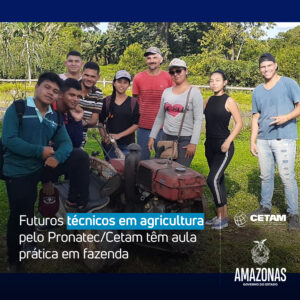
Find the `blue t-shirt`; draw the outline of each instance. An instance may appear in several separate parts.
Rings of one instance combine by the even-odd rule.
[[[261,84],[253,90],[252,99],[252,114],[260,113],[258,121],[259,128],[258,135],[258,139],[264,139],[268,140],[273,139],[297,139],[297,132],[296,119],[293,119],[281,125],[269,125],[274,120],[270,118],[287,114],[294,110],[295,104],[296,103],[300,102],[300,89],[297,83],[293,79],[286,77],[281,77],[274,87],[269,90],[265,89],[263,84]]]

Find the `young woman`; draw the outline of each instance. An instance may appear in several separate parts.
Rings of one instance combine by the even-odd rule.
[[[187,80],[187,76],[188,72],[186,64],[183,60],[176,58],[171,61],[169,68],[169,72],[175,84],[175,86],[165,89],[162,95],[160,108],[153,126],[148,143],[148,148],[151,153],[154,146],[154,141],[163,124],[163,133],[162,140],[173,140],[177,139],[186,103],[187,98],[190,88],[191,88],[187,110],[184,120],[182,130],[178,142],[178,157],[176,161],[181,164],[189,167],[193,158],[199,141],[203,114],[203,99],[199,89],[191,86]]]
[[[135,132],[138,128],[139,116],[139,106],[136,98],[133,98],[126,95],[126,91],[130,85],[131,77],[129,73],[124,70],[119,70],[116,74],[113,80],[113,91],[112,95],[107,97],[104,101],[101,113],[99,117],[100,126],[106,122],[106,127],[107,133],[115,139],[120,149],[124,154],[128,153],[127,145],[135,142]],[[100,128],[100,133],[102,137],[102,144],[105,151],[105,159],[108,160],[116,157],[114,148],[110,141],[104,133],[103,129]]]
[[[217,216],[206,222],[207,225],[211,225],[213,229],[219,229],[219,230],[228,226],[227,201],[224,173],[232,158],[234,153],[234,146],[233,141],[242,129],[242,119],[236,102],[224,92],[227,82],[227,78],[225,74],[222,70],[217,70],[212,73],[210,77],[210,89],[214,92],[214,96],[210,97],[205,104],[206,132],[205,153],[210,171],[207,179],[207,183],[212,193],[217,209]],[[234,128],[231,133],[228,127],[232,115],[235,123]]]

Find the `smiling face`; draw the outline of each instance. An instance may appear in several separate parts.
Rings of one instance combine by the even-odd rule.
[[[155,70],[160,68],[160,65],[163,59],[162,58],[159,54],[150,54],[144,59],[146,59],[146,63],[150,71],[151,70]]]
[[[97,71],[97,70],[87,68],[87,69],[84,70],[82,74],[82,82],[85,88],[88,89],[93,88],[91,87],[95,86],[96,82],[99,80],[100,76]]]
[[[69,89],[63,93],[62,98],[62,100],[65,106],[69,109],[74,109],[79,103],[81,94],[81,90],[78,90],[74,88],[71,88]]]
[[[40,85],[36,85],[35,88],[35,99],[43,105],[50,105],[55,101],[58,99],[60,93],[60,89],[57,83],[48,80],[44,80]]]
[[[213,73],[210,78],[210,83],[209,81],[210,87],[210,89],[216,94],[221,93],[219,92],[224,92],[224,87],[226,86],[227,82],[227,80],[224,80],[222,74],[218,73]]]
[[[69,55],[66,61],[65,60],[65,65],[69,73],[73,74],[77,74],[79,73],[81,68],[83,64],[83,62],[81,58],[79,56]]]
[[[170,69],[169,68],[169,72],[173,80],[176,85],[180,85],[182,83],[186,80],[186,77],[188,73],[188,70],[184,68],[178,67],[174,67]]]
[[[119,78],[121,79],[116,80],[113,84],[115,88],[117,93],[120,94],[125,94],[130,84],[129,80],[124,78]]]
[[[277,67],[277,63],[275,63],[272,61],[264,61],[260,63],[260,71],[262,75],[266,80],[270,80],[271,79],[276,75]]]

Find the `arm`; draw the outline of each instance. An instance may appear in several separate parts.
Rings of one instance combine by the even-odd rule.
[[[110,134],[110,136],[112,136],[115,140],[119,140],[121,138],[131,134],[137,130],[138,128],[138,124],[135,124],[133,125],[127,129],[119,133],[115,134]]]
[[[274,121],[269,124],[272,125],[281,125],[287,122],[300,116],[300,102],[299,102],[295,104],[295,106],[294,110],[289,113],[285,115],[281,115],[276,117],[271,117]]]
[[[148,144],[148,148],[150,152],[153,150],[154,146],[154,140],[157,136],[158,133],[162,126],[164,122],[165,117],[164,102],[164,94],[163,92],[162,97],[160,107],[151,131],[149,137]]]
[[[73,149],[72,143],[66,129],[65,125],[63,123],[63,126],[58,130],[53,139],[54,142],[57,147],[57,149],[55,153],[52,157],[56,159],[59,163],[64,163],[71,153]]]
[[[259,127],[258,125],[258,121],[260,114],[261,113],[256,113],[252,115],[251,135],[250,149],[251,153],[255,156],[258,156],[257,146],[256,145],[256,141],[258,134]]]
[[[233,98],[229,97],[226,102],[225,107],[232,115],[235,123],[235,126],[231,133],[224,142],[221,147],[221,151],[223,152],[227,152],[230,146],[230,145],[236,137],[240,132],[242,128],[243,124],[242,118],[236,102],[235,102]]]
[[[99,114],[97,112],[93,112],[92,115],[91,119],[88,120],[84,119],[83,120],[83,126],[87,128],[90,128],[95,126],[98,122]]]
[[[201,128],[203,116],[203,98],[201,93],[199,89],[197,89],[193,88],[191,92],[193,107],[193,121],[194,119],[193,127],[192,138],[191,136],[190,144],[184,147],[185,148],[187,149],[186,154],[185,156],[188,158],[193,156],[195,154],[197,145],[198,145],[201,132]]]

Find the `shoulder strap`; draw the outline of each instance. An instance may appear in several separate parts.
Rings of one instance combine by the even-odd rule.
[[[137,98],[133,97],[129,97],[131,98],[131,110],[133,114],[137,101]]]
[[[110,103],[111,99],[111,96],[107,96],[105,99],[106,110],[106,114],[109,110]]]
[[[19,126],[23,125],[22,124],[22,118],[24,114],[25,110],[25,100],[21,99],[17,100],[16,100],[13,102],[15,107],[16,112],[19,123]]]
[[[191,86],[190,89],[189,89],[187,97],[184,111],[183,116],[182,118],[180,127],[179,132],[177,137],[177,141],[179,139],[182,129],[185,117],[186,114],[189,101],[190,95],[192,88]]]

